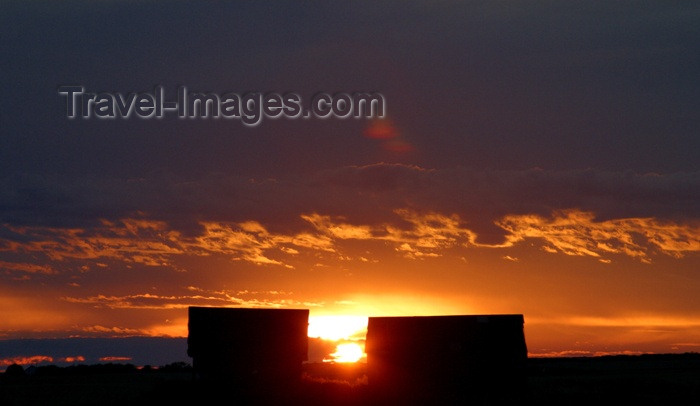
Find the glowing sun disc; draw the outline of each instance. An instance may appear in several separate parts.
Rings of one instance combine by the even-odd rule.
[[[353,343],[345,343],[339,344],[336,348],[336,352],[330,355],[333,357],[333,361],[341,363],[351,363],[359,361],[363,356],[364,352],[361,346],[357,344]]]

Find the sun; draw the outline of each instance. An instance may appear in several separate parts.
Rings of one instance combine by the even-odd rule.
[[[345,363],[351,363],[358,362],[364,355],[363,349],[360,345],[353,343],[345,343],[339,344],[336,348],[336,352],[331,354],[334,362]]]
[[[353,363],[361,360],[365,355],[362,343],[365,337],[368,321],[368,316],[338,315],[309,316],[308,337],[317,338],[336,343],[335,352],[328,355],[328,358],[324,358],[323,362]]]

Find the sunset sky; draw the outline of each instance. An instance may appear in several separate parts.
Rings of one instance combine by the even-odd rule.
[[[0,339],[150,336],[187,336],[187,306],[224,306],[309,308],[311,317],[523,313],[530,355],[587,355],[619,353],[700,351],[700,5],[691,2],[517,1],[287,2],[81,1],[9,1],[0,13],[2,53],[0,136]],[[297,92],[307,100],[317,93],[378,91],[386,98],[386,121],[359,119],[265,119],[256,127],[225,119],[67,119],[65,99],[56,90],[63,85],[80,85],[93,92],[151,92],[159,84],[173,97],[179,85],[205,92]]]

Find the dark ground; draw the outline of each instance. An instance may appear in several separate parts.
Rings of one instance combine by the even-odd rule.
[[[139,370],[130,365],[102,365],[61,368],[44,367],[31,371],[32,375],[8,372],[0,375],[0,405],[80,405],[203,404],[216,403],[218,394],[228,400],[225,404],[338,405],[362,405],[383,403],[368,385],[363,364],[309,364],[304,366],[304,378],[301,383],[278,390],[245,388],[245,393],[230,384],[212,385],[192,381],[192,373],[180,363],[156,370]],[[587,358],[528,359],[527,391],[517,397],[517,404],[552,405],[700,405],[700,354],[670,354],[664,355],[619,356]],[[456,404],[461,402],[444,399],[434,404]],[[479,404],[495,404],[488,399],[480,399]],[[510,388],[503,388],[498,391],[508,392]]]

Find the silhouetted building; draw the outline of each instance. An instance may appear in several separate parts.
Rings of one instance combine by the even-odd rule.
[[[522,315],[475,315],[471,316],[391,317],[369,317],[366,341],[368,383],[376,397],[392,400],[400,399],[403,404],[409,403],[420,404],[475,402],[479,404],[506,404],[522,400],[526,387],[526,371],[527,351],[523,329],[524,320]]]
[[[190,307],[189,312],[188,354],[193,360],[193,368],[196,375],[207,381],[225,381],[242,387],[249,384],[253,385],[276,386],[298,382],[301,375],[302,362],[307,360],[307,350],[308,310]]]

